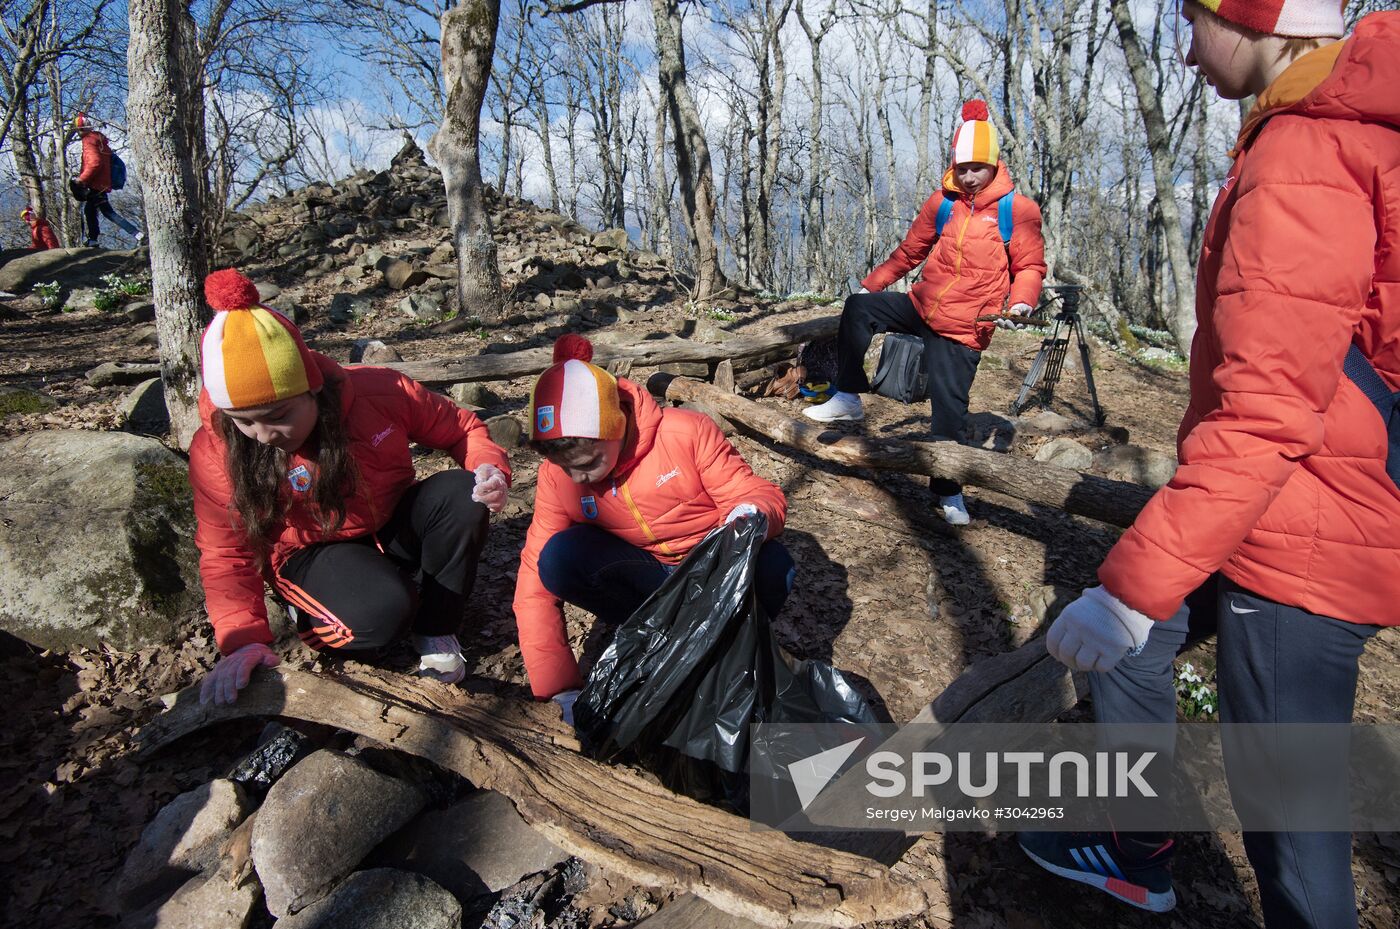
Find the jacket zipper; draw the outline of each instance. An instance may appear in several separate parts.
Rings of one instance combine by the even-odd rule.
[[[639,508],[633,500],[628,484],[624,483],[621,487],[622,497],[637,524],[648,540],[668,556],[675,557],[675,553],[665,543],[660,541],[643,516]],[[618,486],[615,480],[613,486],[613,495],[617,496]]]

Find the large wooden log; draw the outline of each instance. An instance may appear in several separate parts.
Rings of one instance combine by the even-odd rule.
[[[170,710],[155,719],[138,734],[143,752],[153,751],[207,725],[245,716],[282,716],[339,727],[428,760],[511,798],[523,818],[560,847],[639,883],[689,892],[724,911],[766,926],[788,926],[805,922],[844,927],[903,917],[946,905],[946,894],[939,882],[893,883],[885,865],[860,855],[801,842],[774,831],[752,832],[748,820],[673,793],[624,767],[604,765],[574,751],[572,735],[553,706],[507,697],[473,694],[435,682],[369,669],[349,668],[318,674],[280,668],[258,673],[233,706],[200,705],[196,687],[179,694]]]
[[[916,442],[845,434],[820,424],[801,422],[775,409],[723,391],[701,381],[679,377],[670,380],[664,391],[667,400],[700,402],[743,429],[823,459],[851,467],[902,471],[906,473],[945,477],[1123,527],[1128,526],[1155,491],[1141,485],[1107,479],[1023,458],[972,448],[952,442]]]
[[[627,359],[638,368],[675,362],[714,362],[758,358],[791,349],[803,342],[834,336],[838,328],[839,315],[779,326],[768,333],[737,336],[720,344],[676,338],[654,341],[639,340],[629,345],[596,345],[593,361],[601,366]],[[399,362],[384,365],[429,386],[437,386],[476,381],[498,381],[540,374],[553,363],[552,348],[545,347],[504,354]]]

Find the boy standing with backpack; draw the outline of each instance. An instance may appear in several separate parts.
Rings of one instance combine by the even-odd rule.
[[[75,119],[75,127],[82,143],[81,170],[71,183],[74,198],[83,203],[87,232],[85,247],[97,247],[100,230],[98,219],[99,212],[137,240],[138,245],[144,241],[144,235],[137,226],[117,213],[109,202],[108,193],[125,185],[125,167],[114,154],[105,135],[92,126],[82,113]]]
[[[1037,303],[1046,270],[1040,211],[1035,201],[1014,192],[1010,170],[1000,161],[997,134],[983,101],[975,100],[963,105],[963,122],[954,135],[952,161],[939,190],[929,197],[903,240],[887,260],[864,279],[860,291],[845,300],[838,335],[838,370],[832,399],[804,411],[804,416],[822,422],[862,420],[864,415],[859,394],[871,389],[862,362],[876,332],[913,334],[922,338],[932,412],[931,433],[935,439],[959,441],[963,435],[970,391],[982,350],[989,344],[995,325],[977,317],[999,313],[1009,299],[1012,314],[1027,315]],[[930,488],[946,521],[953,525],[967,525],[969,519],[957,481],[932,477]],[[922,274],[908,294],[881,291],[926,260]]]
[[[1392,394],[1400,387],[1400,52],[1400,12],[1379,12],[1364,18],[1346,42],[1340,0],[1186,0],[1180,10],[1192,33],[1188,58],[1225,100],[1259,95],[1230,155],[1235,159],[1214,204],[1199,260],[1189,405],[1178,434],[1180,466],[1106,557],[1096,586],[1065,608],[1046,637],[1049,652],[1071,668],[1089,671],[1096,719],[1103,724],[1172,724],[1177,715],[1171,663],[1189,636],[1215,628],[1221,723],[1327,724],[1344,736],[1353,715],[1360,657],[1371,635],[1400,621],[1400,425]],[[1257,876],[1266,927],[1345,929],[1358,926],[1349,832],[1245,831],[1244,846]],[[1057,874],[1098,888],[1136,906],[1162,912],[1176,905],[1169,867],[1173,844],[1167,836],[1025,833],[1020,844],[1038,864]],[[1257,813],[1261,802],[1282,822],[1298,822],[1287,800],[1264,801],[1284,783],[1301,783],[1313,798],[1346,797],[1347,752],[1320,750],[1306,777],[1266,746],[1242,753],[1226,738],[1224,758],[1236,811]],[[1088,868],[1085,847],[1097,849],[1102,870]],[[1257,776],[1245,782],[1240,766],[1250,762]]]

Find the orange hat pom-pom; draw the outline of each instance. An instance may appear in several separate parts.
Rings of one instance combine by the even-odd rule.
[[[979,99],[975,99],[966,102],[962,107],[961,116],[964,121],[974,120],[985,121],[989,119],[989,110],[985,101]]]
[[[206,301],[215,311],[242,310],[257,306],[260,302],[260,296],[254,283],[235,269],[230,268],[213,272],[206,277],[204,287]]]
[[[586,337],[572,333],[567,333],[556,340],[553,351],[553,360],[555,364],[570,360],[591,361],[594,352],[592,344]]]

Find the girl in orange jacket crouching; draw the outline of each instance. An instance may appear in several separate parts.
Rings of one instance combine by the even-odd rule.
[[[201,576],[221,658],[202,684],[201,699],[231,704],[256,667],[278,664],[264,605],[265,580],[295,610],[298,635],[312,648],[359,654],[379,649],[409,631],[422,658],[419,672],[453,684],[466,674],[456,636],[474,580],[490,512],[503,508],[510,475],[506,455],[475,416],[392,370],[370,367],[347,369],[307,348],[293,323],[260,304],[255,285],[234,270],[212,273],[205,283],[206,299],[217,312],[202,340],[201,425],[189,450]],[[448,451],[459,466],[417,481],[409,443]]]
[[[761,513],[766,517],[768,538],[757,556],[756,596],[770,616],[778,613],[791,587],[795,569],[790,554],[775,538],[783,528],[787,503],[779,487],[755,475],[709,417],[688,410],[660,408],[641,387],[591,364],[592,346],[586,339],[568,334],[555,343],[555,364],[538,379],[531,397],[532,446],[542,454],[532,522],[526,536],[514,602],[522,654],[533,693],[539,699],[555,698],[571,723],[572,702],[583,682],[566,633],[560,601],[575,603],[613,625],[627,619],[708,532],[732,520]]]

